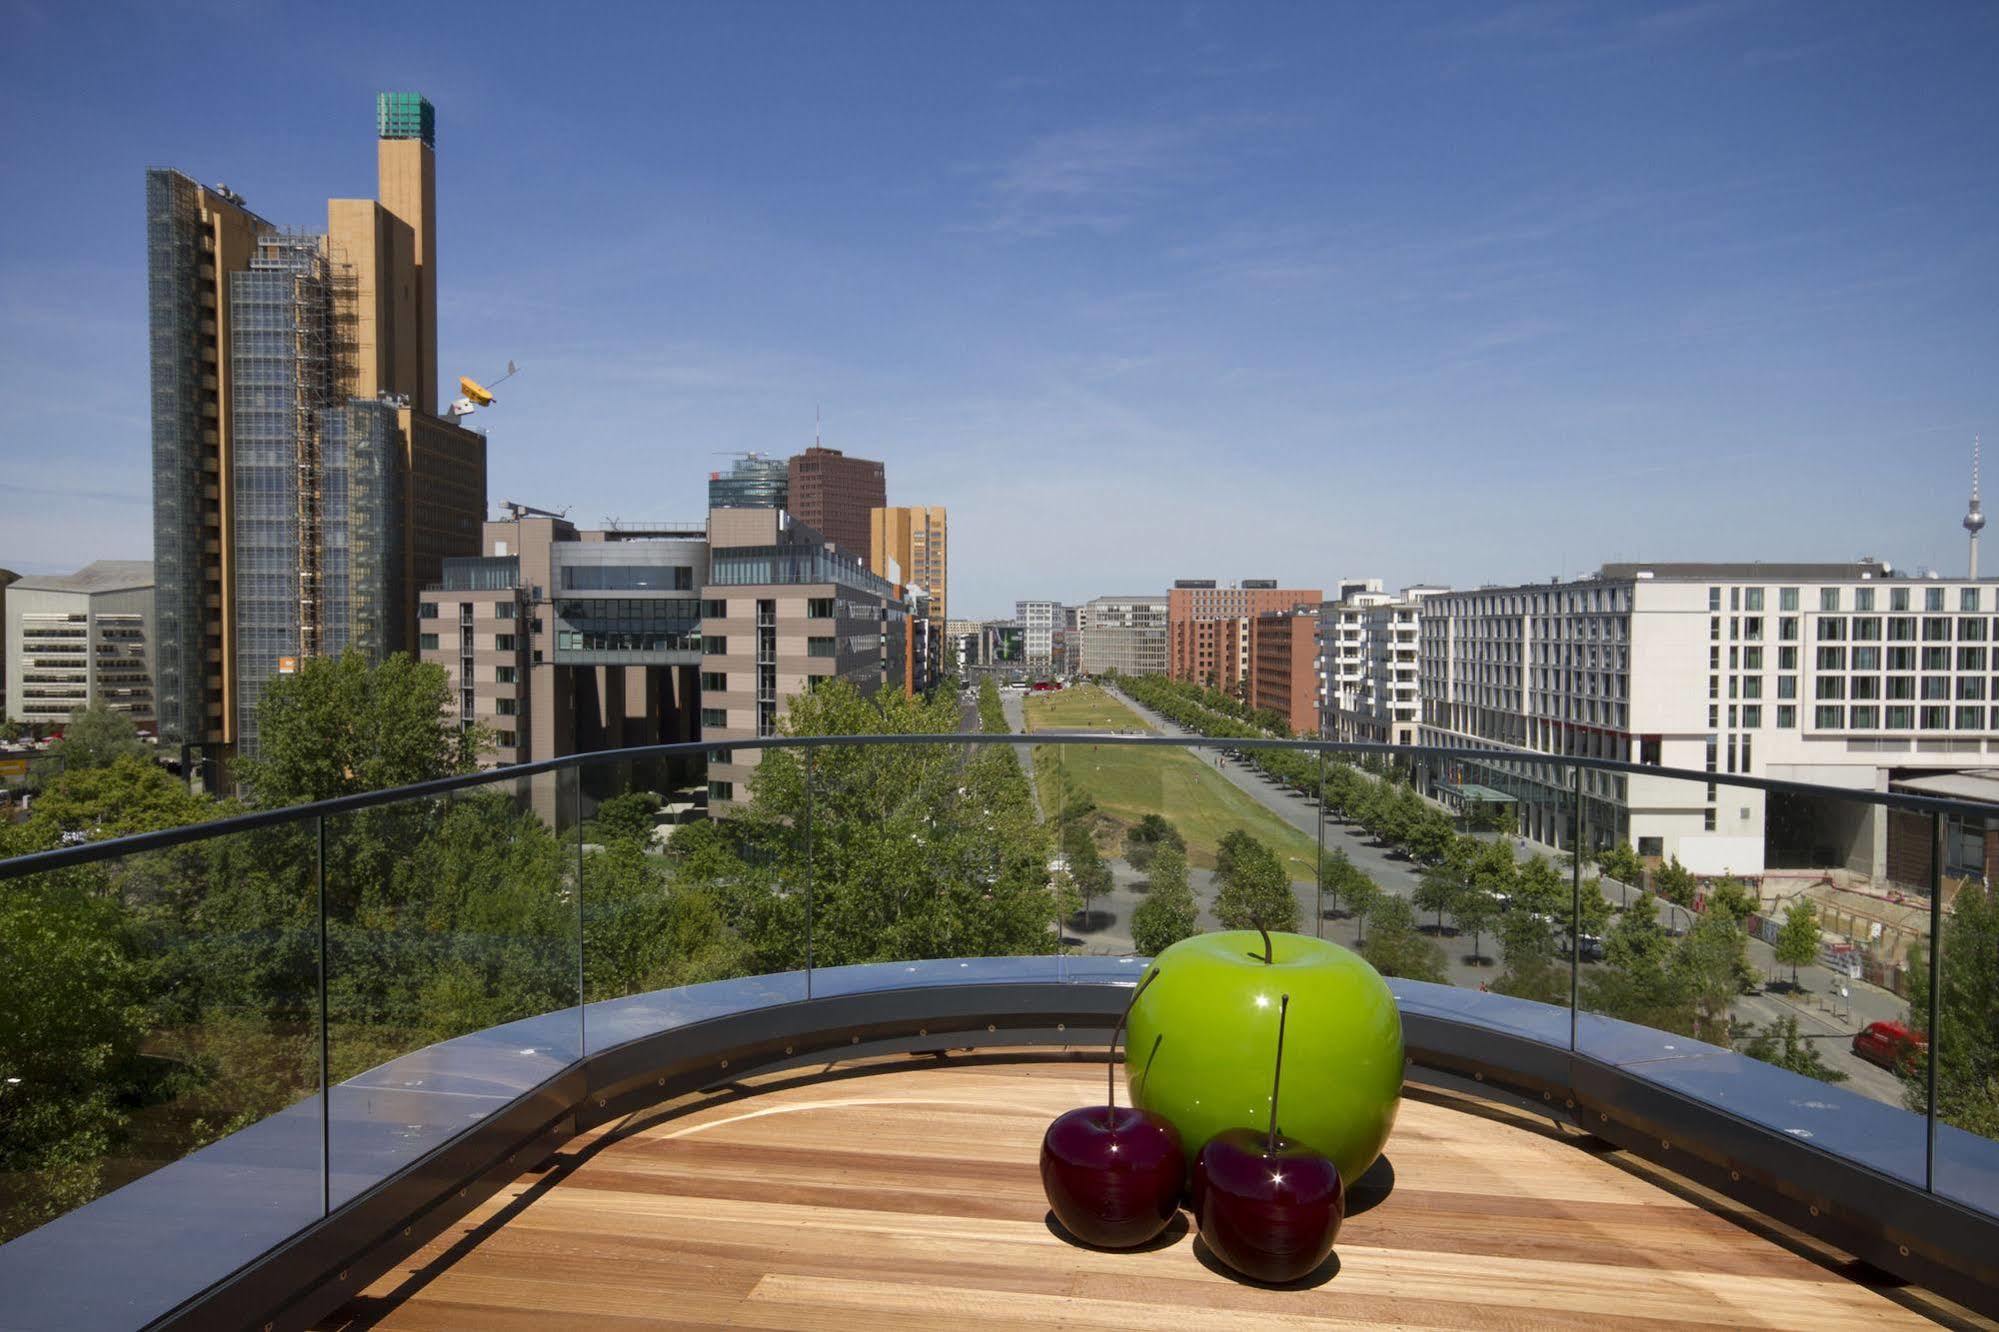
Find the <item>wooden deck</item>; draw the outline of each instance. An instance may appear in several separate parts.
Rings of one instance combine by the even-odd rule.
[[[1302,1289],[1247,1286],[1216,1268],[1181,1225],[1149,1252],[1109,1253],[1079,1249],[1050,1230],[1036,1170],[1040,1136],[1055,1114],[1102,1098],[1102,1064],[1061,1060],[895,1059],[821,1074],[776,1074],[577,1140],[545,1174],[525,1177],[348,1306],[327,1328],[440,1329],[657,1328],[882,1329],[920,1327],[1114,1328],[1408,1326],[1478,1329],[1597,1325],[1612,1319],[1648,1326],[1832,1328],[1921,1325],[1920,1301],[1909,1293],[1874,1289],[1797,1250],[1753,1216],[1739,1221],[1580,1139],[1493,1106],[1430,1094],[1407,1098],[1389,1148],[1393,1187],[1346,1221],[1334,1265]]]

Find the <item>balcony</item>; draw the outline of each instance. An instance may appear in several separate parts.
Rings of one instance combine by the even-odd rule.
[[[1048,730],[1027,736],[768,738],[737,799],[791,801],[748,824],[762,906],[711,937],[657,928],[668,861],[617,861],[607,802],[626,793],[660,796],[655,767],[729,742],[603,753],[0,862],[12,894],[81,890],[102,901],[153,902],[141,961],[179,977],[180,1008],[156,1008],[142,1049],[181,1070],[86,1194],[44,1193],[49,1220],[0,1246],[9,1327],[545,1325],[623,1314],[716,1324],[1083,1323],[1332,1320],[1483,1325],[1638,1316],[1736,1326],[1913,1321],[1943,1297],[1989,1307],[1999,1249],[1999,1147],[1963,1127],[1943,1086],[1935,1118],[1903,1108],[1911,1079],[1842,1056],[1858,1023],[1820,1047],[1845,1083],[1819,1081],[1735,1048],[1730,1011],[1819,1013],[1827,966],[1806,966],[1806,983],[1688,1008],[1698,1033],[1645,1024],[1585,943],[1662,910],[1653,946],[1718,939],[1718,882],[1683,907],[1648,866],[1628,884],[1541,860],[1650,816],[1575,797],[1589,777],[1636,771],[1666,786],[1742,785],[1799,806],[1797,825],[1864,838],[1875,810],[1928,825],[1989,817],[1984,807],[1503,752]],[[1241,1284],[1207,1260],[1182,1221],[1148,1251],[1115,1255],[1073,1246],[1046,1224],[1033,1153],[1049,1118],[1101,1097],[1104,1041],[1148,962],[1133,943],[1137,849],[1127,835],[1148,812],[1182,830],[1204,928],[1222,907],[1211,844],[1217,827],[1247,829],[1281,869],[1294,928],[1357,947],[1388,971],[1411,1061],[1387,1167],[1359,1180],[1336,1264],[1285,1290]],[[1078,910],[1047,895],[1042,859],[1007,855],[1044,835],[1014,756],[1042,791],[1090,792],[1110,881]],[[1505,906],[1466,890],[1431,911],[1421,852],[1394,848],[1421,823],[1515,865]],[[948,917],[898,916],[900,936],[965,954],[872,962],[870,848],[897,848],[894,901],[953,902]],[[1789,843],[1775,819],[1753,913],[1730,925],[1755,942]],[[1938,896],[1908,914],[1888,956],[1957,928]],[[1862,1017],[1926,975],[1850,982]],[[64,1067],[36,1062],[0,1096],[49,1095]],[[43,1180],[9,1175],[0,1201],[17,1202]]]

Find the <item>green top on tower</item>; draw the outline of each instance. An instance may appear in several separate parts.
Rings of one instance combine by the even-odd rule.
[[[421,94],[382,92],[377,95],[378,137],[388,139],[419,139],[434,147],[434,108]]]

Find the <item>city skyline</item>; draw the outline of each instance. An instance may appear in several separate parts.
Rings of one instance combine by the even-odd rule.
[[[16,6],[8,71],[9,177],[55,182],[63,208],[12,211],[0,225],[0,463],[0,564],[31,574],[149,554],[143,239],[131,221],[144,167],[170,163],[237,189],[265,217],[309,224],[327,192],[362,194],[372,175],[365,106],[376,86],[428,89],[444,143],[439,377],[524,366],[492,412],[491,494],[568,509],[582,521],[695,513],[717,450],[803,451],[823,403],[823,443],[891,468],[890,502],[950,506],[962,613],[1000,617],[1021,597],[1085,600],[1198,575],[1323,583],[1350,571],[1461,587],[1572,576],[1614,559],[1884,559],[1960,573],[1971,437],[1994,432],[1992,186],[1962,167],[1986,154],[1996,96],[1978,70],[1995,15],[1698,6],[1611,13],[1523,4],[1493,11],[1152,11],[811,14],[754,26],[699,12],[626,20],[656,40],[613,43],[534,14],[488,25],[451,10],[399,17],[403,53],[384,54],[363,23],[292,41],[304,16],[195,31],[148,11],[75,23]],[[570,455],[578,420],[604,445],[603,466],[580,470]],[[228,67],[232,79],[190,104],[181,76]],[[105,75],[86,95],[60,73],[84,58]]]

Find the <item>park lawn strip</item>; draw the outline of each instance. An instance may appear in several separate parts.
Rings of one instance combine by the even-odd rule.
[[[1186,839],[1189,864],[1212,869],[1223,836],[1241,828],[1276,852],[1294,880],[1314,881],[1317,864],[1317,843],[1256,801],[1200,758],[1185,750],[1156,747],[1069,744],[1035,747],[1036,778],[1044,810],[1054,811],[1062,808],[1064,782],[1091,798],[1100,812],[1126,828],[1148,813],[1162,814]],[[1082,729],[1151,729],[1127,706],[1096,688],[1078,686],[1053,699],[1029,699],[1025,712],[1028,731]],[[1105,850],[1121,856],[1121,838]]]

